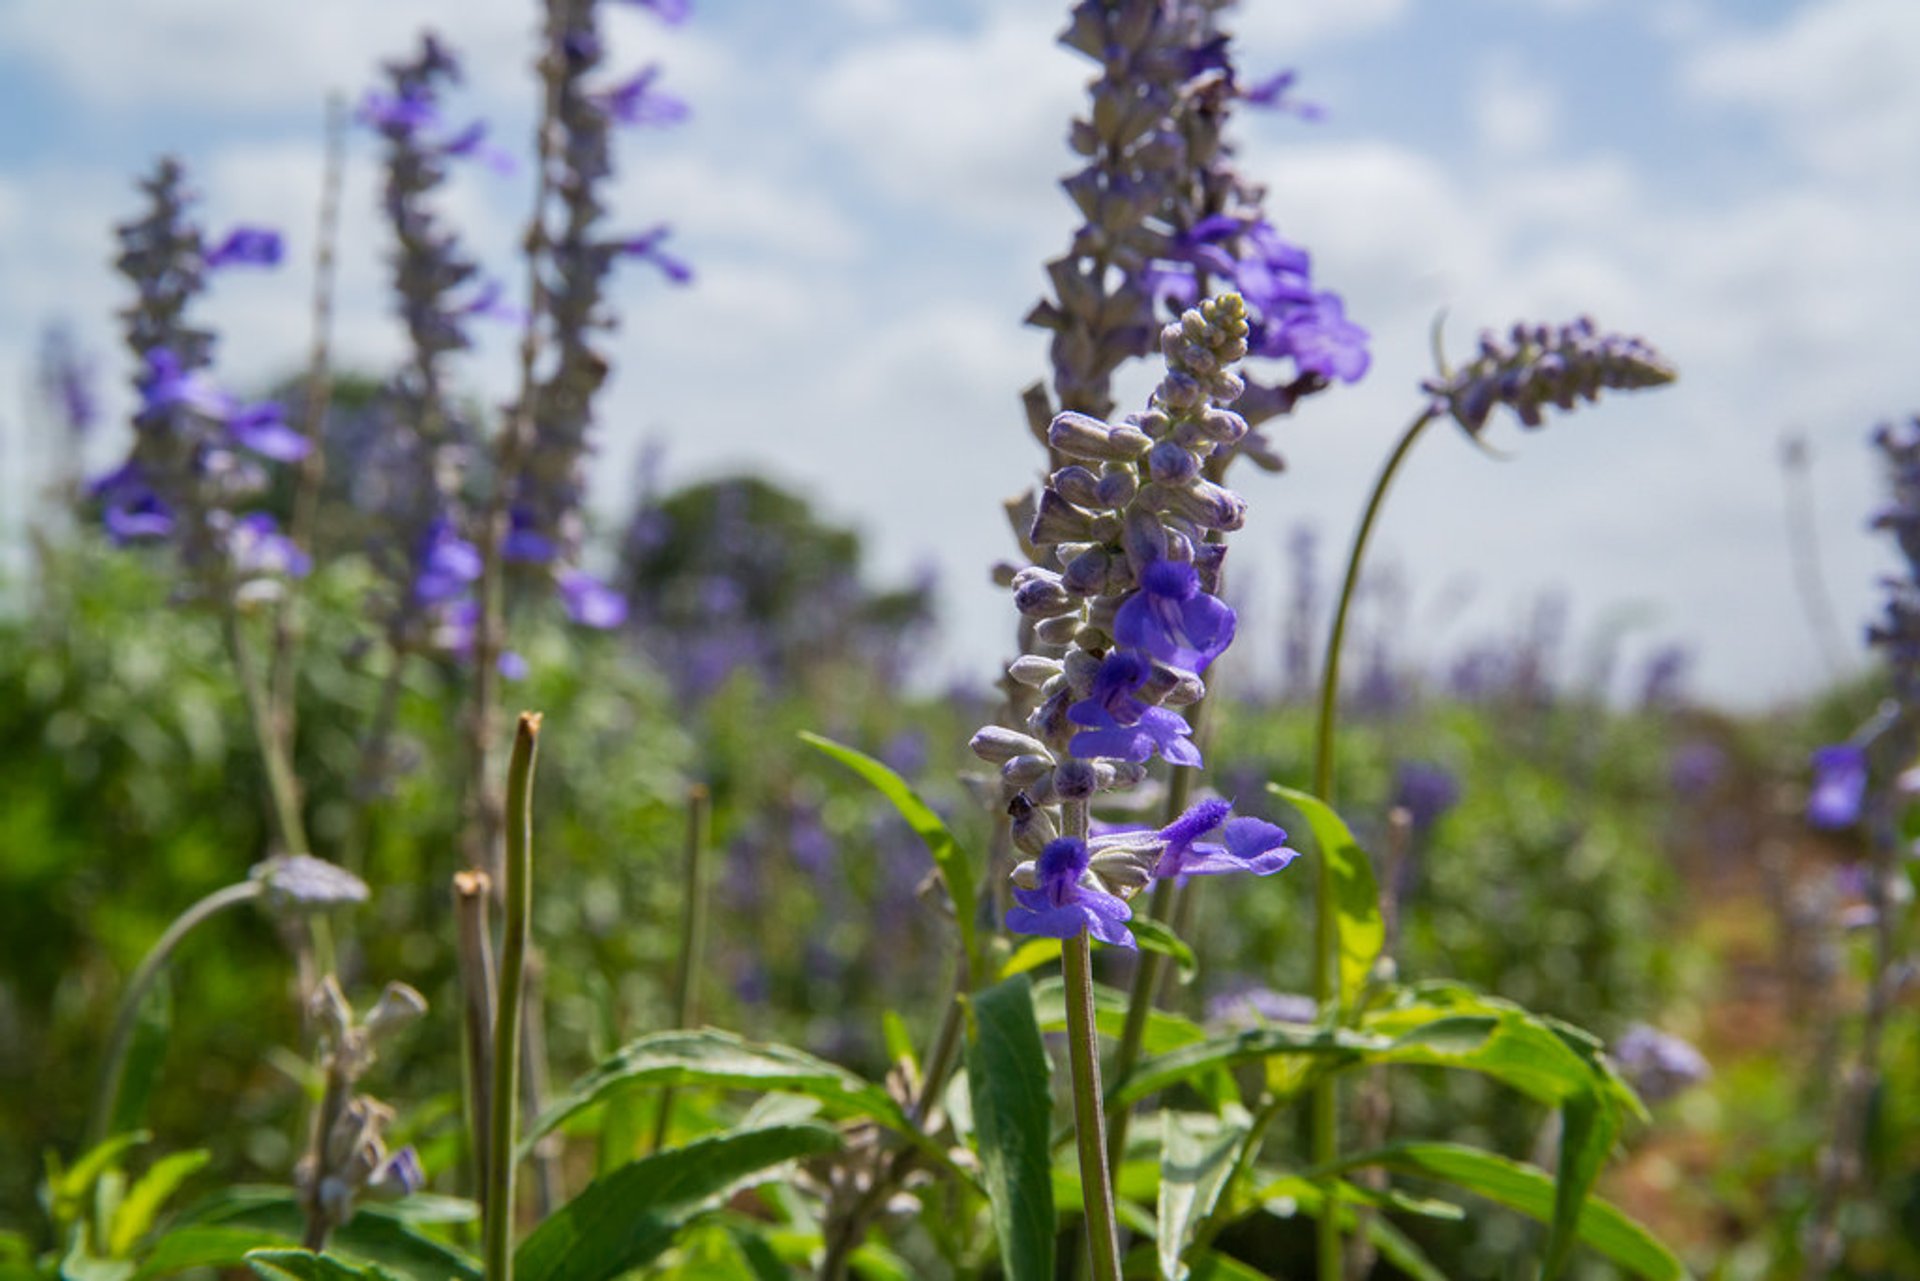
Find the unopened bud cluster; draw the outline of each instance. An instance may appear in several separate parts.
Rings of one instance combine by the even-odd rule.
[[[1674,381],[1677,371],[1650,345],[1637,337],[1600,332],[1591,318],[1583,317],[1562,326],[1516,323],[1504,338],[1485,332],[1475,359],[1450,375],[1426,381],[1422,388],[1434,397],[1433,412],[1450,415],[1471,434],[1479,434],[1495,407],[1506,404],[1529,429],[1542,426],[1547,406],[1572,411],[1580,401],[1595,402],[1602,390],[1631,390],[1659,386]]]
[[[421,1190],[425,1175],[411,1146],[388,1153],[384,1135],[396,1117],[392,1107],[355,1091],[359,1080],[375,1060],[376,1047],[426,1014],[426,1001],[406,984],[391,983],[364,1018],[357,1018],[331,974],[314,991],[309,1012],[318,1029],[326,1087],[310,1150],[295,1170],[295,1183],[306,1209],[337,1228],[352,1218],[359,1200],[395,1198]]]

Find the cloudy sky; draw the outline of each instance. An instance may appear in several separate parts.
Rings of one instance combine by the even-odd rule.
[[[1697,694],[1752,707],[1806,693],[1828,674],[1790,573],[1779,451],[1789,429],[1809,439],[1822,569],[1851,643],[1887,556],[1863,528],[1879,487],[1865,441],[1874,422],[1920,410],[1920,356],[1908,293],[1920,282],[1920,4],[1898,0],[1248,0],[1236,23],[1248,71],[1294,67],[1327,119],[1242,118],[1244,166],[1270,186],[1269,214],[1374,335],[1376,364],[1362,385],[1316,398],[1280,432],[1288,473],[1240,478],[1254,513],[1234,552],[1255,665],[1269,662],[1287,533],[1303,522],[1343,547],[1373,471],[1417,402],[1432,318],[1445,309],[1450,348],[1463,353],[1482,326],[1589,313],[1658,342],[1684,372],[1677,387],[1588,408],[1535,435],[1501,427],[1502,463],[1441,432],[1424,442],[1389,510],[1377,546],[1414,592],[1403,652],[1435,664],[1473,639],[1514,630],[1544,590],[1571,596],[1576,639],[1630,619],[1637,654],[1671,641],[1693,648]],[[684,129],[624,139],[617,207],[636,229],[666,219],[700,275],[693,290],[671,291],[643,267],[626,269],[596,500],[609,513],[625,506],[641,441],[661,443],[669,483],[752,467],[811,489],[827,512],[864,530],[883,576],[938,566],[948,623],[940,674],[982,673],[1004,645],[1009,611],[984,574],[1010,547],[998,507],[1036,468],[1016,393],[1046,370],[1043,337],[1019,325],[1073,221],[1056,181],[1089,66],[1054,45],[1064,8],[1031,0],[704,0],[686,29],[667,33],[635,11],[610,13],[620,61],[659,59],[696,114]],[[204,314],[224,332],[220,372],[240,387],[288,373],[304,355],[323,96],[367,86],[374,66],[432,25],[467,56],[462,102],[514,142],[529,131],[531,3],[480,0],[0,0],[0,521],[16,522],[29,477],[31,359],[42,323],[64,318],[100,357],[113,411],[124,412],[126,364],[114,345],[110,223],[135,208],[131,177],[162,149],[176,151],[199,176],[206,223],[273,222],[287,231],[291,265],[276,275],[223,277]],[[377,372],[396,358],[400,339],[382,296],[373,145],[356,138],[347,181],[338,347],[345,362]],[[521,178],[463,175],[449,210],[502,275],[528,199]],[[474,389],[502,395],[511,378],[506,334],[465,364]]]

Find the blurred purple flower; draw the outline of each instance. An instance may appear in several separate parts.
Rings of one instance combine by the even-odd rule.
[[[661,246],[671,230],[667,224],[660,224],[640,234],[615,243],[612,248],[616,254],[650,261],[673,283],[684,285],[693,281],[692,267],[682,259],[664,250]]]
[[[1407,809],[1415,834],[1426,834],[1441,816],[1458,802],[1461,792],[1459,782],[1451,772],[1437,764],[1419,761],[1404,761],[1396,769],[1392,801],[1393,806]]]
[[[555,576],[569,618],[580,625],[602,630],[618,629],[628,617],[628,604],[624,596],[585,571],[567,570]]]
[[[249,226],[239,226],[230,231],[216,247],[206,253],[204,260],[205,266],[210,269],[240,265],[269,267],[279,265],[283,255],[283,242],[280,233],[272,229]]]
[[[235,566],[244,574],[275,574],[297,578],[306,576],[312,569],[311,557],[289,537],[281,533],[276,519],[270,513],[258,512],[242,517],[229,533],[229,548]]]
[[[691,111],[685,101],[655,87],[663,69],[656,64],[650,64],[628,79],[596,96],[597,100],[610,118],[622,124],[641,126],[665,126],[679,123],[687,119]]]
[[[1832,830],[1848,828],[1859,821],[1867,784],[1867,763],[1865,749],[1853,743],[1840,743],[1817,748],[1811,758],[1813,781],[1806,812],[1808,822],[1818,828]]]
[[[286,423],[283,408],[278,402],[268,401],[234,409],[227,420],[227,431],[238,444],[264,457],[283,462],[297,461],[305,457],[311,449],[311,443],[306,437]]]

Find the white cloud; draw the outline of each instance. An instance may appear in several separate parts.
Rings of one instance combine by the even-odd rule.
[[[1241,39],[1257,61],[1275,57],[1290,60],[1309,47],[1370,34],[1403,18],[1409,9],[1408,0],[1344,0],[1340,3],[1277,3],[1272,0],[1252,0],[1231,12],[1227,26]]]
[[[1471,109],[1478,138],[1483,147],[1502,154],[1520,156],[1537,153],[1550,146],[1558,131],[1558,97],[1552,86],[1525,70],[1515,53],[1508,51],[1483,63],[1474,85]]]
[[[1806,162],[1829,175],[1914,185],[1914,157],[1920,154],[1920,8],[1906,0],[1831,0],[1827,3],[1802,6],[1776,28],[1756,33],[1714,38],[1698,46],[1685,72],[1685,84],[1703,99],[1746,107],[1772,117]]]
[[[1064,143],[1068,121],[1081,104],[1093,65],[1054,44],[1060,19],[1048,9],[994,12],[979,29],[960,34],[918,30],[870,41],[845,52],[806,90],[805,107],[813,121],[875,187],[909,206],[938,211],[973,225],[1022,227],[1054,214],[1061,200],[1053,184],[1068,159]]]

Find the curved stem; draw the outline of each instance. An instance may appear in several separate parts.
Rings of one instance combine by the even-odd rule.
[[[1429,408],[1416,417],[1404,431],[1376,481],[1354,537],[1325,652],[1315,743],[1313,794],[1328,805],[1333,802],[1334,740],[1337,714],[1341,651],[1366,549],[1391,482],[1426,426],[1436,418]],[[1337,931],[1331,868],[1324,858],[1316,859],[1316,905],[1313,961],[1314,993],[1320,1013],[1337,1010]],[[1331,1075],[1314,1086],[1311,1134],[1314,1165],[1324,1167],[1338,1159],[1338,1085]],[[1342,1276],[1343,1256],[1339,1223],[1330,1199],[1316,1227],[1318,1276],[1327,1281]]]
[[[512,1281],[515,1162],[513,1154],[517,1120],[520,1019],[530,922],[531,872],[531,791],[541,717],[536,713],[521,714],[509,766],[506,800],[506,878],[497,1011],[494,1032],[489,1139],[493,1148],[487,1160],[486,1281]]]
[[[212,892],[185,910],[168,927],[143,958],[130,979],[120,1001],[105,1054],[105,1065],[89,1128],[89,1147],[107,1139],[122,1085],[126,1056],[130,1049],[141,1006],[174,950],[192,929],[223,910],[256,899],[262,891],[261,883],[250,879]]]

